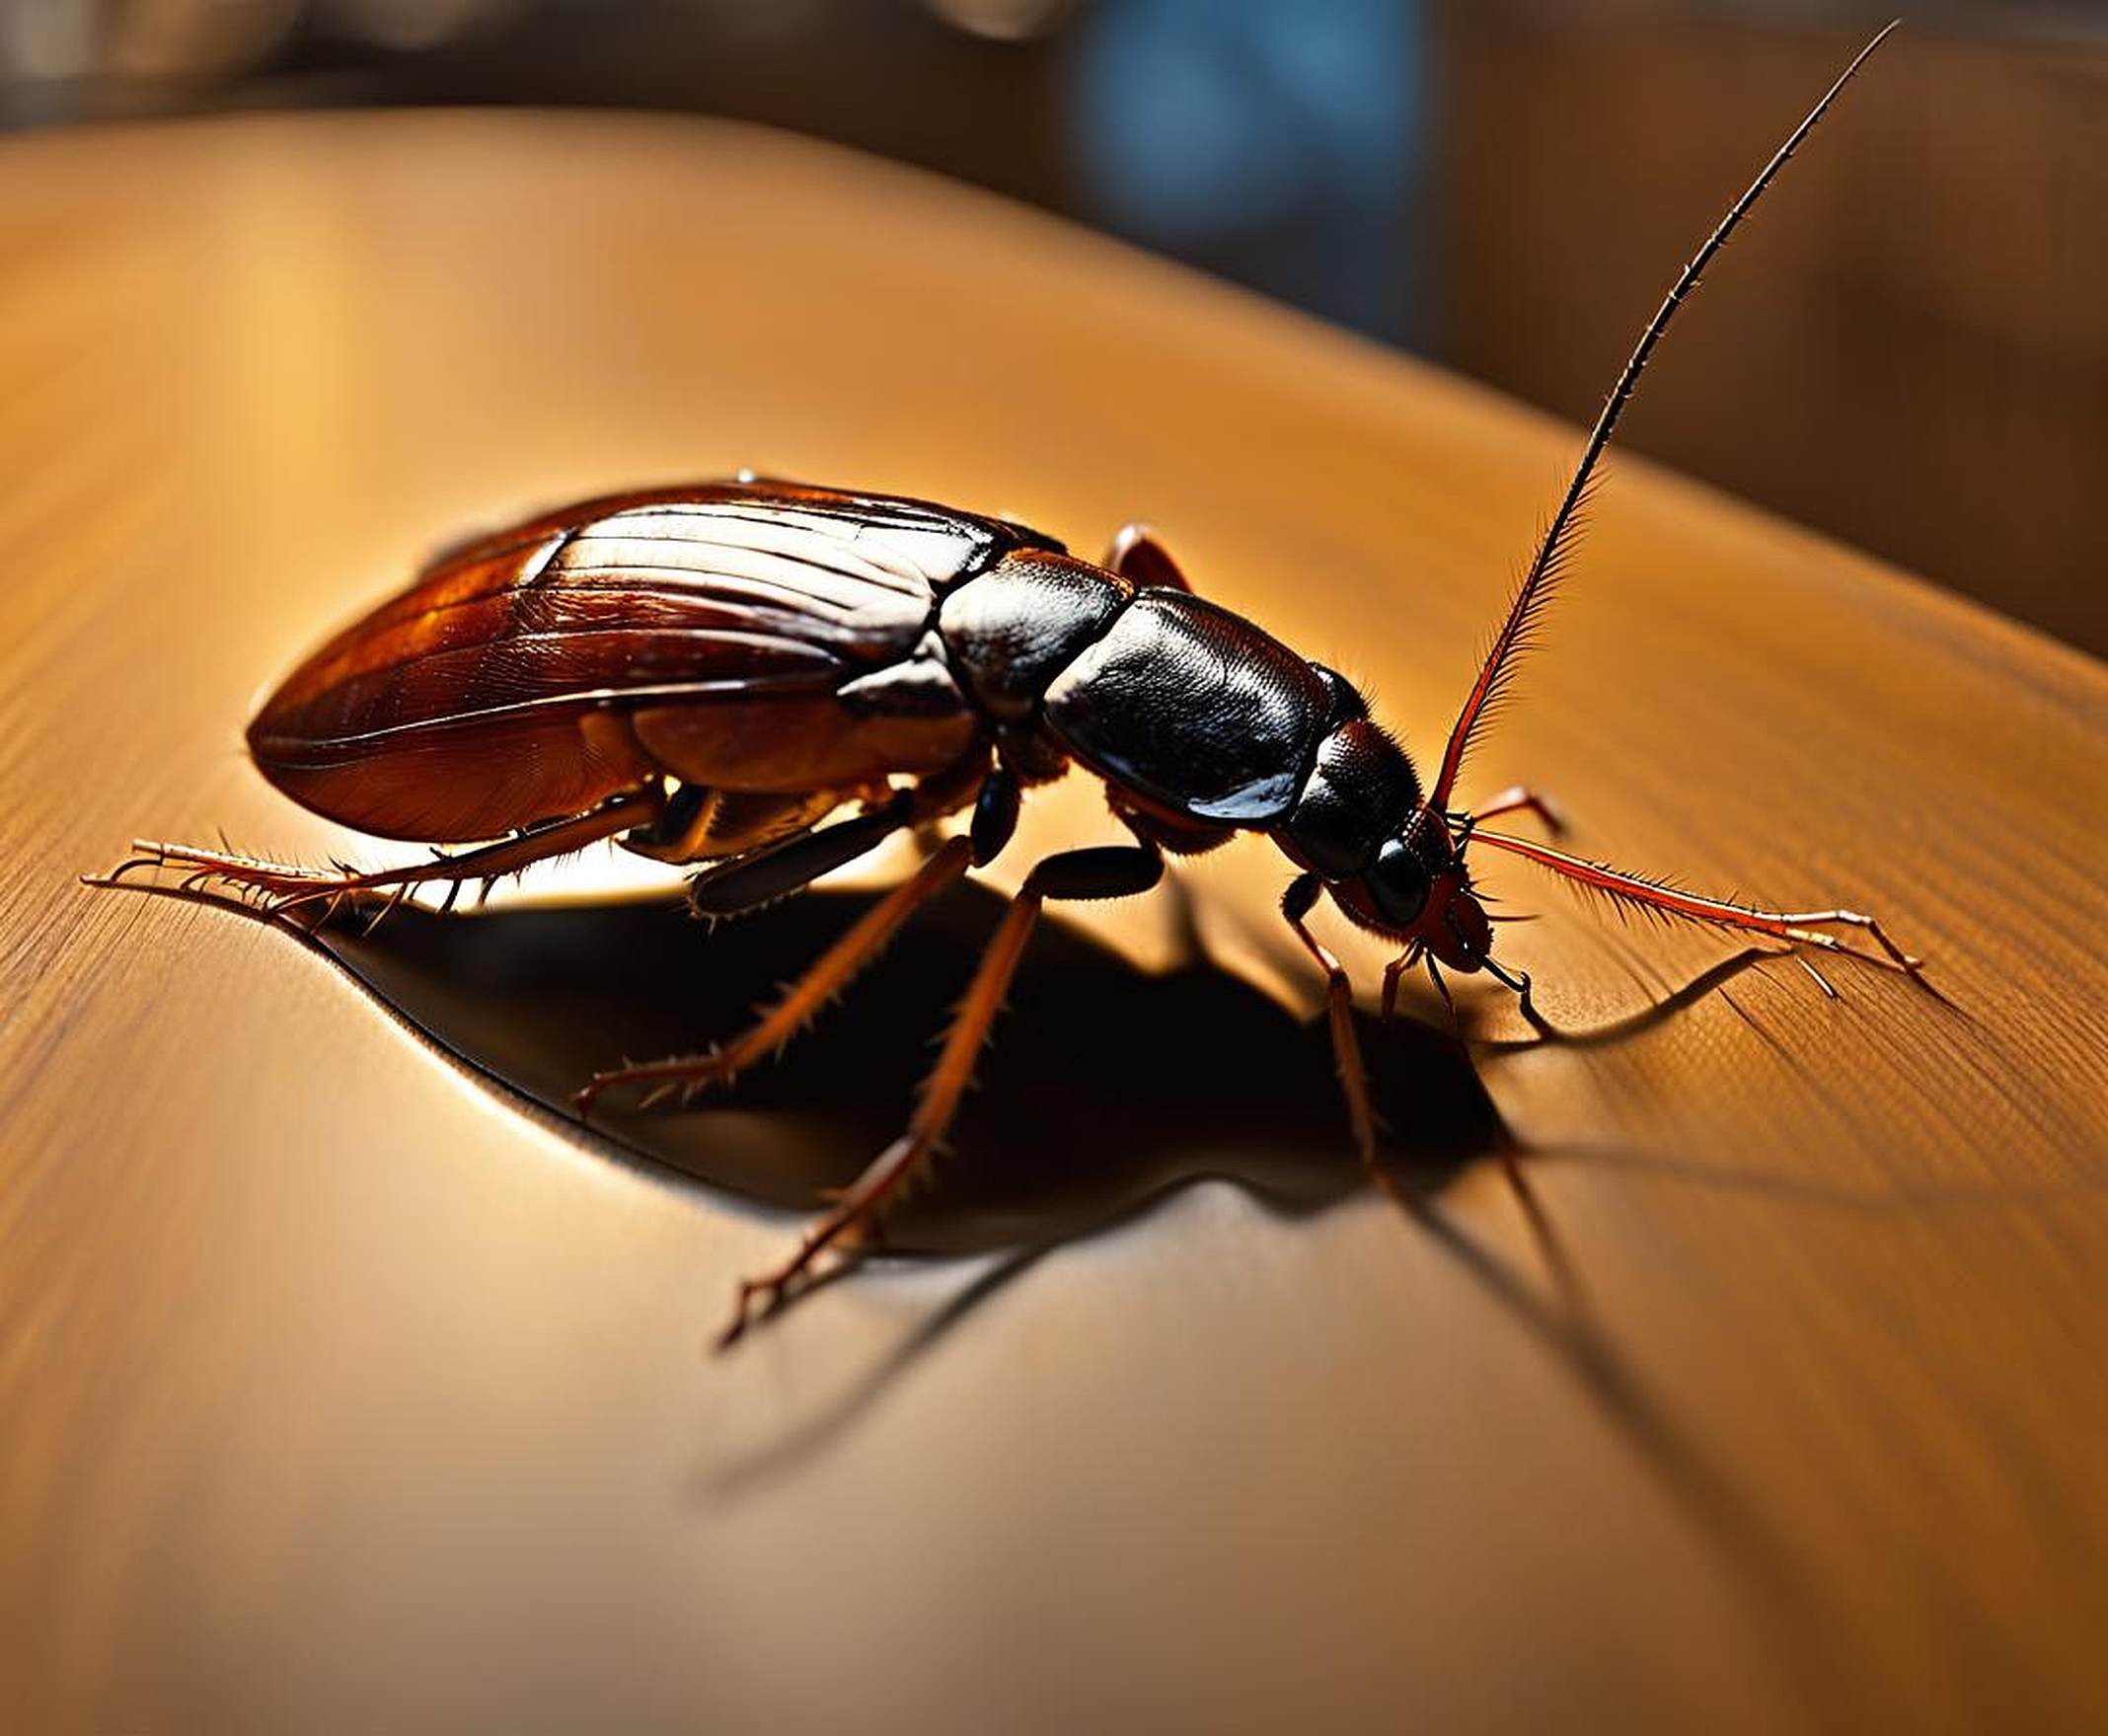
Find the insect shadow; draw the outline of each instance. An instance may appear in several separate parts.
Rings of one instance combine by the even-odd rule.
[[[1153,976],[1081,932],[1050,922],[1036,939],[935,1177],[887,1217],[887,1245],[896,1250],[959,1255],[1061,1241],[1112,1224],[1177,1184],[1203,1176],[1228,1177],[1284,1212],[1315,1211],[1366,1186],[1339,1106],[1330,1046],[1322,1021],[1301,1022],[1240,977],[1203,963]],[[569,1120],[571,1095],[595,1071],[623,1060],[695,1050],[739,1031],[788,971],[817,954],[875,901],[862,893],[814,892],[712,930],[665,901],[625,900],[444,916],[406,905],[371,931],[331,926],[317,938],[376,997],[458,1058]],[[934,1048],[1005,907],[1001,897],[968,883],[945,895],[798,1042],[684,1110],[601,1099],[590,1125],[613,1144],[762,1206],[799,1211],[850,1179],[902,1129]],[[1512,1147],[1492,1102],[1457,1039],[1409,1019],[1359,1020],[1375,1105],[1391,1130],[1392,1163],[1412,1187],[1434,1190],[1470,1160]]]
[[[697,1472],[697,1497],[719,1500],[780,1475],[840,1440],[890,1390],[899,1375],[1061,1245],[1131,1219],[1165,1193],[1200,1177],[1228,1178],[1284,1214],[1313,1213],[1368,1187],[1338,1106],[1332,1050],[1322,1020],[1300,1021],[1242,979],[1206,963],[1155,975],[1058,921],[1041,929],[934,1181],[887,1218],[888,1246],[909,1253],[998,1256],[822,1407],[746,1457]],[[868,910],[874,895],[816,891],[712,930],[662,899],[443,915],[405,905],[369,933],[354,924],[325,928],[314,938],[384,1004],[465,1062],[568,1120],[577,1086],[625,1052],[650,1057],[736,1033],[779,981]],[[1458,1038],[1406,1018],[1387,1021],[1356,1014],[1370,1087],[1416,1228],[1554,1355],[1696,1523],[1747,1574],[1756,1612],[1798,1655],[1810,1644],[1807,1588],[1739,1493],[1637,1381],[1593,1322],[1517,1157],[1521,1156]],[[761,1206],[801,1213],[821,1190],[846,1183],[899,1129],[953,1004],[1002,914],[1004,899],[970,882],[945,895],[787,1053],[682,1110],[607,1104],[592,1125],[623,1156],[656,1163]],[[1439,1200],[1446,1181],[1488,1157],[1502,1162],[1557,1282],[1543,1296],[1452,1220]],[[1649,1026],[1769,953],[1731,958],[1642,1014],[1577,1040],[1618,1040]]]

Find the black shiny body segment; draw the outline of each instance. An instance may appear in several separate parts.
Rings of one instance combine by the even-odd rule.
[[[1102,568],[1050,550],[1028,549],[1008,555],[985,571],[944,595],[937,621],[956,678],[988,716],[1009,726],[1034,717],[1051,683],[1104,632],[1136,592],[1132,583]]]
[[[1340,716],[1324,737],[1295,806],[1276,836],[1282,848],[1299,866],[1316,869],[1328,878],[1342,878],[1362,872],[1385,840],[1398,832],[1422,801],[1422,791],[1410,759],[1386,732],[1363,715]]]
[[[1267,831],[1298,865],[1340,876],[1358,873],[1421,799],[1418,780],[1408,757],[1368,716],[1364,698],[1342,676],[1303,658],[1244,618],[1181,588],[1145,584],[1051,550],[1028,547],[1013,550],[943,597],[938,627],[953,680],[994,727],[1007,763],[1033,779],[1073,759],[1107,782],[1110,804],[1140,836],[1180,855],[1212,849],[1238,830]]]
[[[1331,690],[1313,666],[1248,621],[1192,593],[1152,588],[1139,592],[1046,689],[1042,713],[1044,726],[1062,748],[1120,791],[1176,816],[1245,829],[1272,829],[1289,814],[1308,776],[1327,723]]]

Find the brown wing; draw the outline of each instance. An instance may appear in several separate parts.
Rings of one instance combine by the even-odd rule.
[[[620,720],[639,709],[818,695],[908,655],[932,624],[939,595],[1034,532],[915,501],[772,483],[722,483],[589,501],[449,550],[409,587],[319,648],[268,700],[250,728],[250,747],[264,774],[295,799],[345,823],[390,836],[446,841],[488,836],[548,815],[578,811],[654,769]]]

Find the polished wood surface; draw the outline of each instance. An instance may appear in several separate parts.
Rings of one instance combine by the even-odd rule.
[[[2104,1066],[2102,667],[1845,551],[1631,460],[1616,464],[1570,584],[1467,794],[1527,777],[1566,805],[1580,851],[1716,890],[1877,911],[1945,997],[1844,963],[1831,1001],[1789,960],[1716,976],[1718,938],[1618,925],[1518,861],[1480,863],[1550,1016],[1591,1038],[1536,1043],[1501,995],[1464,985],[1462,1024],[1529,1193],[1488,1159],[1464,1164],[1417,1221],[1340,1179],[1291,1208],[1255,1185],[1200,1180],[1089,1235],[1030,1212],[827,1288],[720,1360],[703,1351],[738,1276],[780,1254],[801,1187],[721,1184],[882,1103],[855,1056],[922,1038],[892,1029],[962,985],[986,901],[942,913],[798,1051],[797,1095],[684,1117],[680,1139],[714,1186],[677,1175],[462,1067],[310,948],[222,912],[79,888],[137,833],[314,856],[360,846],[269,793],[239,751],[255,695],[443,540],[556,499],[752,467],[1013,512],[1092,552],[1125,519],[1150,517],[1200,587],[1362,681],[1426,763],[1578,442],[1577,432],[1231,292],[942,185],[771,136],[676,121],[493,114],[258,119],[12,140],[2,149],[0,735],[0,1718],[18,1728],[579,1727],[2062,1727],[2108,1720],[2097,1650],[2108,1588],[2108,1066]],[[1135,1112],[1189,1131],[1185,1170],[1250,1175],[1254,1142],[1345,1143],[1320,1056],[1279,1020],[1295,1099],[1267,1098],[1268,1014],[1239,979],[1312,1003],[1272,907],[1286,868],[1255,844],[1193,865],[1190,898],[1088,913],[1020,975],[987,1079],[1055,1053],[1062,1076],[975,1107],[972,1165],[1060,1165],[1045,1128],[1116,1146],[1133,1053],[1162,1046]],[[614,927],[565,973],[479,986],[417,917],[369,975],[444,1040],[480,989],[570,1048],[457,1044],[526,1087],[594,1050]],[[698,1041],[798,961],[744,943],[712,966],[625,928],[639,953],[697,976]],[[1401,1048],[1385,1103],[1408,1146],[1421,1108],[1472,1128],[1469,1078]],[[1032,815],[1008,885],[1038,844],[1107,837],[1096,794],[1074,779]],[[849,893],[802,901],[762,938],[808,957]],[[1235,975],[1121,976],[1173,962],[1183,914]],[[1718,269],[1763,272],[1763,224]]]

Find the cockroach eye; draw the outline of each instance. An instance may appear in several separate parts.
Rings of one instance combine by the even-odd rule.
[[[1430,878],[1424,866],[1402,840],[1394,838],[1384,843],[1362,879],[1373,905],[1386,925],[1400,930],[1410,929],[1424,910],[1430,893]]]

